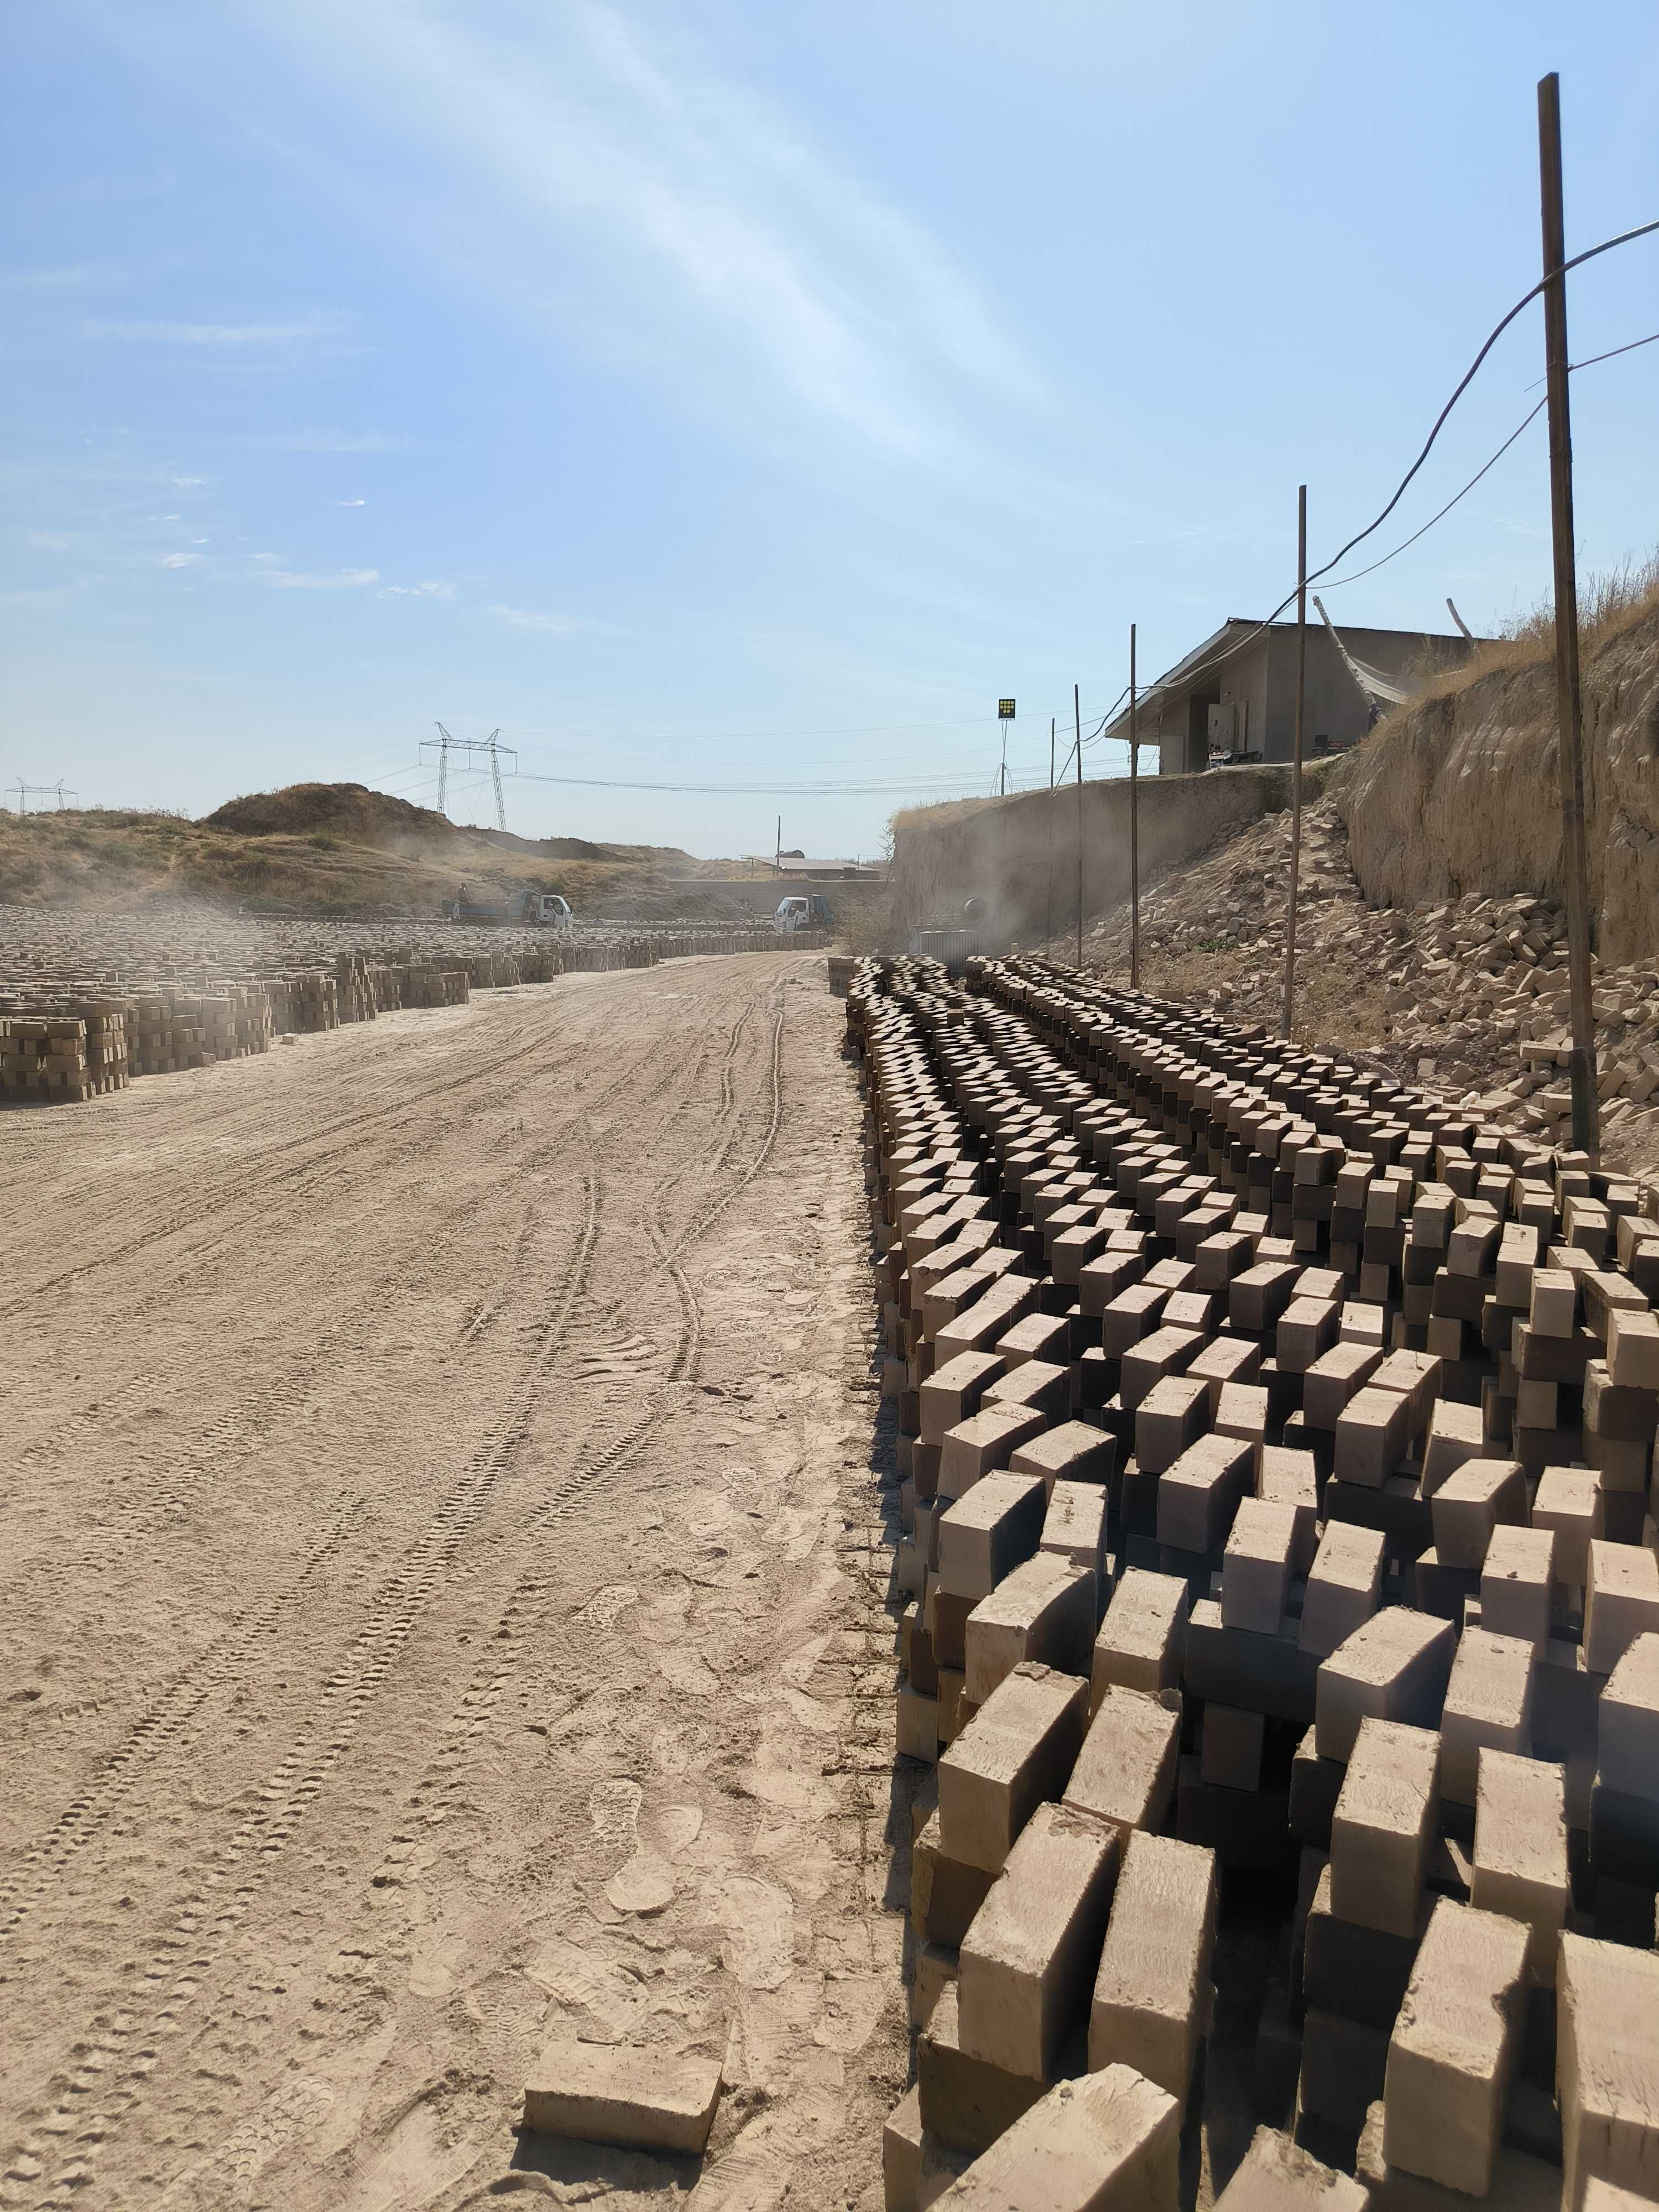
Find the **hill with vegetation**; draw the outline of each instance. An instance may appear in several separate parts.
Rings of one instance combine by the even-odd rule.
[[[503,896],[527,889],[562,893],[579,912],[670,917],[696,903],[696,878],[729,878],[738,871],[727,860],[698,861],[679,848],[562,838],[538,840],[451,823],[443,815],[357,784],[309,784],[235,798],[199,821],[164,811],[99,809],[0,815],[0,904],[126,907],[155,899],[196,898],[275,914],[324,916],[435,916],[464,889],[475,896]]]

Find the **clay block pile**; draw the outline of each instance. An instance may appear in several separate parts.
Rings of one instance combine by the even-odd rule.
[[[913,1837],[909,1979],[916,2075],[884,2142],[888,2205],[1190,2204],[1196,2188],[1216,1984],[1227,1985],[1229,1908],[1277,1911],[1279,1941],[1244,2057],[1263,2131],[1218,2201],[1230,2205],[1659,2203],[1659,1575],[1651,1484],[1659,1401],[1659,1201],[1653,1192],[1452,1109],[1384,1076],[1032,960],[971,961],[961,986],[926,962],[859,963],[848,996],[849,1040],[864,1060],[888,1394],[896,1403],[901,1487],[899,1750],[937,1768]]]

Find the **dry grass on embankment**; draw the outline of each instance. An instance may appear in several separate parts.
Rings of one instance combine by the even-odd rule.
[[[201,898],[270,912],[337,918],[390,915],[435,916],[464,888],[485,897],[526,889],[562,892],[581,912],[620,895],[641,915],[669,910],[686,895],[678,881],[710,867],[673,848],[593,844],[576,840],[531,841],[495,831],[453,826],[441,816],[356,786],[307,786],[234,800],[203,821],[159,810],[97,809],[0,815],[0,904],[126,907],[157,899]]]

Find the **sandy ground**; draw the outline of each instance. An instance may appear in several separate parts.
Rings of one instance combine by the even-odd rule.
[[[781,951],[483,994],[466,1008],[403,1013],[66,1110],[0,1115],[3,1445],[0,1443],[0,2203],[131,2207],[462,2208],[503,2199],[729,2208],[878,2206],[879,2123],[904,2086],[899,1915],[891,1904],[891,1626],[874,1443],[859,1109],[821,959]],[[514,2134],[526,2069],[560,2035],[724,2054],[729,2086],[706,2161],[666,2161]]]

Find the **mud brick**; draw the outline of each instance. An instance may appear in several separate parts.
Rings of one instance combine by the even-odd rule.
[[[1578,1279],[1580,1303],[1586,1328],[1605,1346],[1616,1316],[1634,1319],[1648,1310],[1648,1297],[1625,1275],[1610,1268],[1582,1272]]]
[[[1528,1931],[1511,1920],[1443,1899],[1436,1906],[1423,1940],[1401,2013],[1390,2038],[1384,2099],[1384,2157],[1389,2164],[1480,2197],[1488,2194],[1496,2166],[1506,2098],[1516,2061]]]
[[[1534,1336],[1567,1340],[1574,1334],[1577,1322],[1578,1299],[1577,1278],[1574,1271],[1547,1267],[1535,1267],[1531,1279],[1528,1326]]]
[[[1212,1425],[1213,1432],[1251,1443],[1260,1462],[1269,1423],[1269,1395],[1264,1385],[1230,1382],[1223,1385],[1218,1398]]]
[[[1043,1553],[1060,1557],[1095,1577],[1097,1606],[1103,1601],[1106,1588],[1107,1492],[1100,1484],[1056,1481],[1048,1498],[1039,1547]]]
[[[1610,1314],[1607,1339],[1607,1364],[1611,1381],[1616,1389],[1629,1389],[1649,1394],[1659,1393],[1659,1316],[1644,1308],[1639,1310],[1619,1310]]]
[[[1282,1372],[1302,1374],[1335,1344],[1340,1323],[1340,1310],[1335,1299],[1319,1299],[1299,1295],[1288,1304],[1276,1323],[1275,1357]]]
[[[959,2044],[966,2055],[1045,2083],[1054,2080],[1067,2043],[1087,2021],[1091,1984],[1105,1934],[1118,1868],[1119,1838],[1097,1822],[1046,1803],[1038,1807],[1016,1842],[960,1947],[957,1991]]]
[[[1478,1909],[1508,1916],[1530,1929],[1527,1976],[1534,1984],[1553,1987],[1559,1935],[1565,1924],[1570,1894],[1565,1769],[1559,1765],[1490,1748],[1480,1753],[1470,1898]]]
[[[1485,1456],[1486,1441],[1480,1408],[1441,1399],[1435,1403],[1429,1422],[1423,1456],[1422,1486],[1425,1496],[1432,1496],[1450,1474],[1469,1460]]]
[[[1036,1476],[994,1474],[984,1477],[944,1513],[938,1528],[939,1585],[948,1592],[977,1600],[989,1595],[1006,1575],[1038,1549],[1042,1531],[1046,1493]]]
[[[1143,1340],[1155,1334],[1170,1293],[1164,1287],[1138,1279],[1114,1297],[1101,1312],[1102,1348],[1109,1357],[1119,1358]]]
[[[1124,2064],[1060,2082],[965,2172],[945,2200],[951,2212],[1175,2212],[1177,2200],[1181,2108],[1141,2073]]]
[[[1205,1341],[1198,1332],[1161,1328],[1123,1352],[1119,1386],[1126,1408],[1132,1410],[1166,1376],[1182,1375]]]
[[[1088,1683],[1042,1666],[1020,1665],[999,1685],[939,1761],[939,1813],[944,1850],[966,1864],[995,1874],[1037,1803],[1060,1796],[1073,1767],[1083,1738],[1088,1698]],[[928,1930],[933,1940],[953,1940]]]
[[[1207,2027],[1218,1905],[1213,1853],[1168,1838],[1138,1831],[1127,1838],[1089,2016],[1089,2066],[1093,2072],[1117,2063],[1132,2064],[1185,2107],[1198,2051]]]
[[[1039,1475],[1050,1493],[1058,1480],[1107,1486],[1116,1471],[1119,1448],[1115,1438],[1085,1423],[1073,1419],[1039,1433],[1018,1445],[1010,1461],[1011,1472]]]
[[[1258,2127],[1246,2155],[1215,2202],[1216,2212],[1365,2212],[1370,2199],[1360,2184],[1322,2163],[1286,2136],[1267,2127]]]
[[[1610,1674],[1637,1636],[1659,1629],[1659,1561],[1645,1547],[1591,1540],[1586,1582],[1583,1641],[1587,1668],[1592,1674]]]
[[[1039,1663],[1079,1677],[1088,1673],[1097,1615],[1097,1585],[1093,1576],[1051,1554],[1039,1552],[1014,1568],[969,1613],[965,1635],[967,1696],[981,1706],[1021,1663]]]
[[[932,1764],[939,1754],[939,1704],[937,1697],[920,1692],[914,1685],[904,1685],[897,1691],[896,1703],[896,1748],[899,1754]]]
[[[1406,1939],[1417,1933],[1419,1902],[1437,1814],[1437,1767],[1441,1747],[1436,1731],[1367,1717],[1359,1725],[1333,1816],[1331,1837],[1331,1910],[1340,1920]]]
[[[1472,1457],[1445,1479],[1430,1502],[1436,1549],[1443,1565],[1477,1571],[1482,1566],[1492,1530],[1501,1523],[1524,1525],[1527,1515],[1525,1480],[1518,1462]]]
[[[1261,1334],[1273,1327],[1291,1302],[1301,1270],[1291,1261],[1259,1261],[1231,1279],[1229,1288],[1229,1319],[1233,1328]]]
[[[1347,1770],[1346,1762],[1318,1757],[1314,1728],[1309,1727],[1292,1756],[1287,1820],[1290,1832],[1303,1844],[1321,1854],[1328,1851],[1334,1808]]]
[[[1020,1365],[1034,1361],[1050,1365],[1068,1365],[1070,1358],[1070,1323],[1065,1316],[1028,1311],[988,1347],[1003,1361],[1011,1377]]]
[[[1432,1547],[1407,1565],[1405,1571],[1405,1589],[1410,1602],[1417,1610],[1449,1620],[1461,1631],[1468,1601],[1479,1600],[1480,1575],[1474,1571],[1447,1566]]]
[[[930,1501],[937,1498],[939,1469],[942,1455],[942,1446],[923,1445],[918,1438],[910,1442],[909,1459],[912,1472],[909,1480],[914,1486],[912,1503]]]
[[[1587,1362],[1583,1383],[1584,1424],[1586,1431],[1602,1439],[1641,1444],[1650,1452],[1659,1419],[1659,1392],[1613,1385],[1606,1362],[1593,1358]]]
[[[1559,2028],[1557,2081],[1563,2131],[1563,2206],[1580,2206],[1592,2178],[1652,2199],[1659,2187],[1659,1955],[1568,1933],[1561,1938],[1558,1985]]]
[[[1371,1717],[1432,1730],[1439,1723],[1456,1640],[1450,1624],[1395,1606],[1375,1613],[1319,1665],[1316,1707],[1316,1742],[1320,1756],[1348,1759],[1362,1720]]]
[[[1095,1641],[1091,1678],[1091,1718],[1108,1687],[1114,1685],[1149,1693],[1179,1689],[1189,1604],[1188,1587],[1182,1579],[1130,1566],[1120,1578]]]
[[[1502,1224],[1495,1214],[1478,1212],[1472,1210],[1450,1231],[1446,1245],[1446,1269],[1451,1275],[1466,1278],[1485,1277],[1494,1273],[1502,1233]]]
[[[961,1498],[984,1475],[1006,1468],[1014,1451],[1045,1430],[1046,1421],[1041,1411],[1019,1406],[990,1405],[945,1432],[936,1478],[936,1496],[948,1503]]]
[[[1253,1383],[1260,1370],[1261,1347],[1248,1340],[1223,1334],[1216,1336],[1198,1352],[1186,1370],[1188,1376],[1204,1379],[1209,1389],[1212,1423],[1220,1404],[1223,1391],[1230,1385],[1248,1385]]]
[[[1297,1531],[1295,1509],[1265,1498],[1248,1497],[1240,1499],[1226,1542],[1220,1604],[1224,1627],[1275,1636],[1285,1610]]]
[[[1173,1797],[1180,1729],[1180,1699],[1170,1692],[1152,1695],[1111,1684],[1103,1691],[1061,1801],[1070,1809],[1111,1825],[1126,1835],[1131,1829],[1161,1827]]]
[[[1215,1295],[1191,1290],[1171,1291],[1164,1308],[1161,1321],[1164,1327],[1193,1329],[1206,1338],[1216,1325],[1218,1300]]]
[[[1351,2139],[1358,2130],[1369,2104],[1382,2095],[1388,2051],[1388,2033],[1341,2015],[1309,2008],[1304,2020],[1302,2063],[1297,2088],[1298,2117],[1310,2115]]]
[[[1355,2176],[1368,2191],[1373,2212],[1466,2212],[1473,2201],[1467,2195],[1388,2164],[1384,2156],[1384,2105],[1380,2098],[1370,2106],[1360,2136],[1355,2162]],[[1559,2212],[1563,2202],[1559,2165],[1506,2145],[1499,2148],[1494,2168],[1492,2185],[1486,2202],[1500,2212]]]
[[[1466,1627],[1454,1658],[1441,1717],[1441,1795],[1453,1804],[1474,1807],[1479,1760],[1483,1747],[1524,1755],[1530,1752],[1533,1646],[1522,1639],[1493,1634],[1483,1627]]]
[[[1538,1226],[1510,1221],[1504,1227],[1495,1262],[1496,1301],[1504,1306],[1522,1311],[1529,1311],[1532,1280],[1540,1263],[1541,1237]]]
[[[1208,1386],[1203,1379],[1169,1373],[1155,1382],[1137,1405],[1134,1416],[1135,1459],[1143,1472],[1163,1474],[1205,1435],[1211,1413]]]
[[[1077,1285],[1079,1303],[1085,1316],[1100,1316],[1115,1299],[1133,1286],[1144,1272],[1144,1261],[1139,1252],[1109,1249],[1080,1268]]]
[[[950,2150],[965,2152],[976,2160],[1043,2096],[1043,2082],[969,2057],[960,2046],[958,1988],[954,1984],[941,1992],[928,2022],[918,2039],[916,2063],[919,2109],[923,2130]]]
[[[1309,1425],[1325,1430],[1334,1430],[1343,1408],[1381,1364],[1383,1354],[1378,1346],[1341,1340],[1321,1354],[1305,1370],[1303,1376],[1303,1410]]]
[[[919,2204],[921,2183],[923,2131],[920,2114],[920,2092],[914,2084],[884,2122],[882,2144],[883,2197],[885,2212],[915,2212]]]
[[[1629,1644],[1613,1668],[1598,1703],[1598,1782],[1609,1790],[1659,1801],[1659,1634],[1648,1630]]]
[[[1079,1287],[1083,1269],[1103,1254],[1108,1234],[1091,1221],[1080,1220],[1062,1228],[1048,1243],[1047,1257],[1049,1271],[1056,1283]]]
[[[1480,1574],[1481,1625],[1498,1634],[1524,1638],[1540,1656],[1550,1636],[1555,1536],[1548,1527],[1501,1525],[1492,1529]]]
[[[1295,1520],[1290,1566],[1293,1577],[1304,1577],[1311,1571],[1318,1546],[1318,1502],[1316,1467],[1312,1453],[1286,1445],[1263,1447],[1258,1455],[1256,1495],[1265,1502],[1290,1509]]]
[[[1442,1391],[1444,1364],[1437,1357],[1427,1352],[1402,1348],[1389,1352],[1366,1386],[1392,1392],[1405,1398],[1408,1407],[1408,1434],[1414,1439],[1425,1432],[1433,1405]]]
[[[1260,1788],[1267,1723],[1263,1715],[1212,1701],[1204,1707],[1200,1757],[1200,1777],[1206,1785],[1250,1793]]]
[[[939,1367],[920,1389],[921,1432],[924,1442],[942,1445],[946,1431],[969,1419],[978,1409],[986,1388],[1004,1373],[1004,1362],[992,1353],[969,1352],[958,1354]]]
[[[1224,1545],[1239,1504],[1254,1486],[1255,1452],[1247,1441],[1203,1435],[1180,1453],[1158,1477],[1157,1525],[1159,1543],[1196,1553],[1211,1553]]]
[[[720,2061],[695,2056],[677,2057],[655,2045],[647,2049],[580,2043],[573,2039],[550,2045],[524,2090],[524,2126],[530,2130],[650,2152],[698,2155],[704,2150],[722,2085]]]
[[[1214,1700],[1262,1713],[1268,1717],[1304,1724],[1315,1716],[1320,1660],[1300,1647],[1295,1635],[1284,1626],[1273,1636],[1226,1627],[1218,1601],[1205,1599],[1193,1605],[1188,1623],[1182,1680],[1187,1695],[1207,1702]]]
[[[1520,1379],[1549,1382],[1577,1389],[1583,1386],[1588,1364],[1598,1349],[1597,1340],[1587,1329],[1578,1328],[1570,1336],[1538,1335],[1528,1324],[1516,1321],[1512,1330],[1510,1356]]]
[[[1254,1258],[1251,1236],[1236,1224],[1232,1228],[1212,1234],[1199,1243],[1193,1256],[1195,1271],[1195,1288],[1220,1291],[1251,1266]]]
[[[1069,1363],[1060,1364],[1030,1357],[987,1385],[981,1403],[985,1409],[995,1406],[1023,1407],[1041,1413],[1048,1423],[1063,1420],[1069,1415],[1071,1381]]]
[[[1343,1408],[1335,1425],[1334,1471],[1341,1481],[1377,1489],[1395,1470],[1407,1451],[1410,1432],[1410,1401],[1406,1395],[1377,1388],[1373,1382],[1358,1391]]]
[[[1429,1907],[1420,1900],[1413,1929],[1406,1936],[1340,1917],[1334,1907],[1332,1867],[1321,1865],[1305,1918],[1302,1945],[1302,1994],[1308,2008],[1351,2020],[1387,2033],[1391,2030],[1407,1988],[1420,1935],[1427,1922]]]
[[[940,1746],[947,1746],[955,1741],[965,1727],[974,1711],[966,1697],[966,1676],[961,1668],[939,1666],[937,1671],[938,1735]]]

